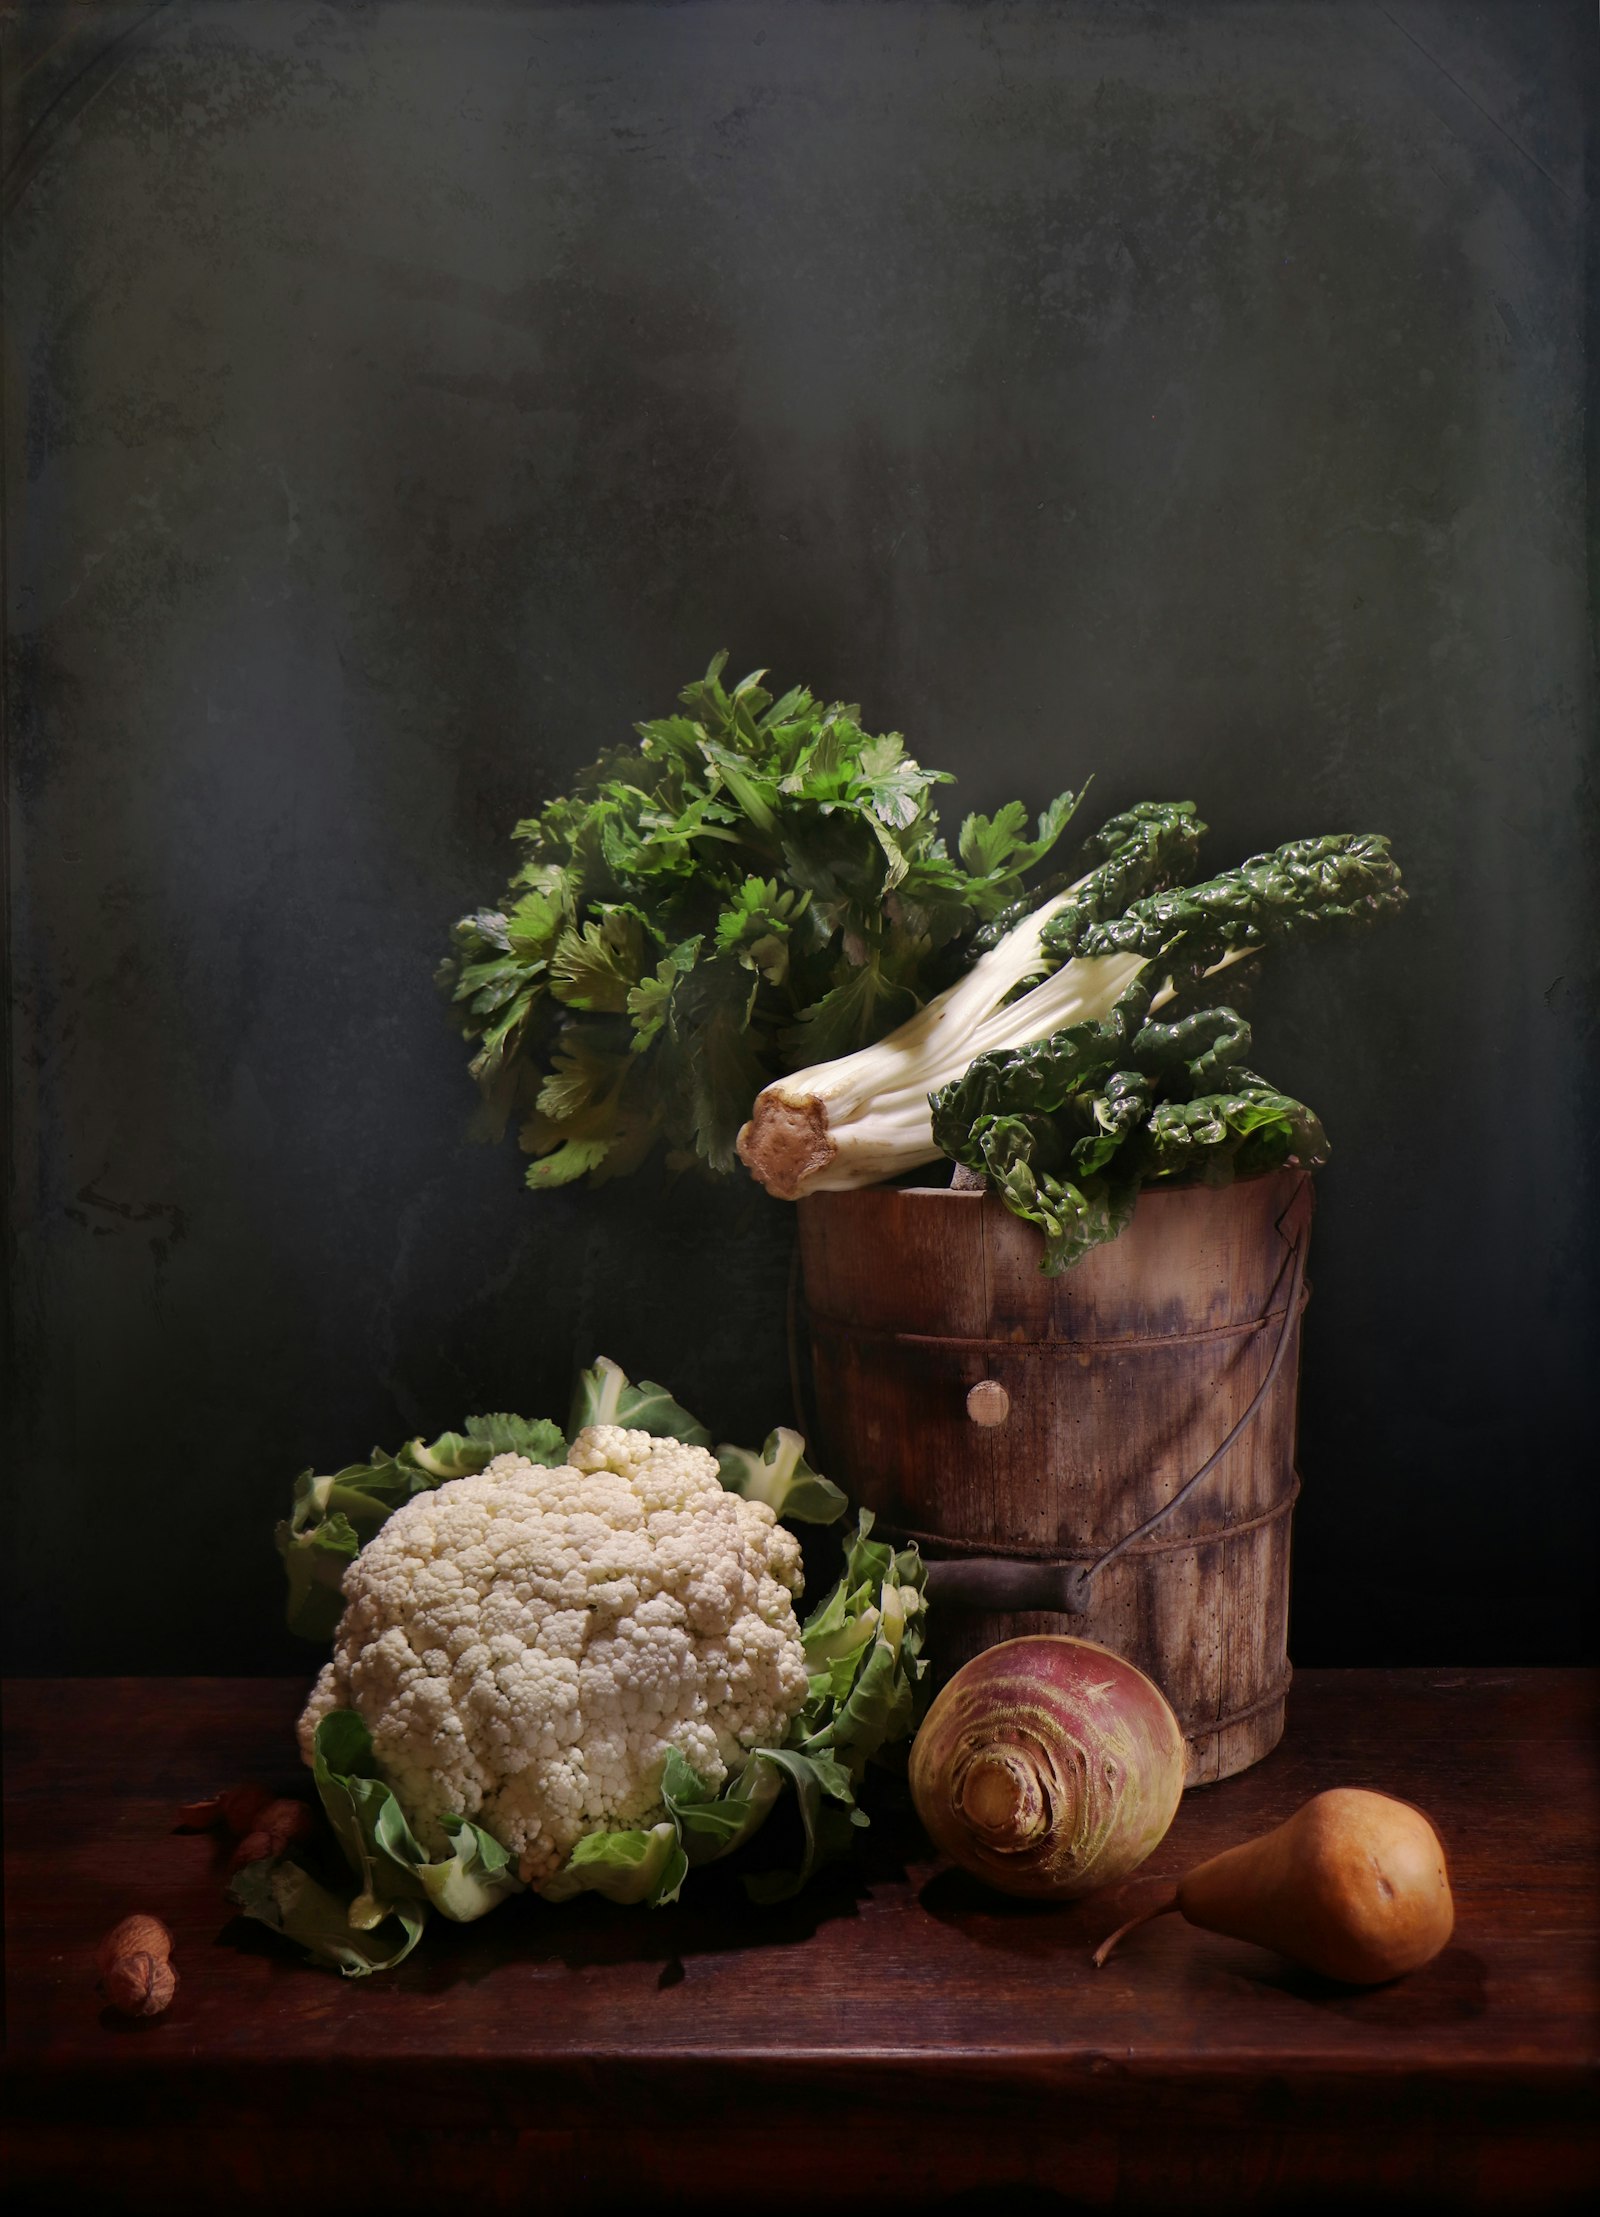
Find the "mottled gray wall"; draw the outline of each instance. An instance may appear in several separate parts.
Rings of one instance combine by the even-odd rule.
[[[1322,1183],[1305,1366],[1294,1653],[1303,1661],[1570,1659],[1593,1566],[1592,1453],[1593,713],[1585,525],[1585,123],[1597,106],[1592,5],[1253,0],[1211,5],[268,5],[6,7],[6,552],[15,1121],[9,1657],[18,1668],[230,1670],[303,1661],[282,1635],[269,1531],[292,1474],[488,1405],[560,1410],[571,1365],[599,1349],[666,1378],[723,1429],[755,1433],[788,1411],[782,1321],[790,1220],[748,1186],[525,1197],[516,1156],[467,1146],[468,1083],[429,982],[452,916],[502,882],[510,823],[701,668],[714,647],[849,698],[961,778],[957,807],[1042,797],[1094,769],[1097,805],[1192,793],[1212,824],[1215,866],[1301,831],[1388,830],[1414,894],[1402,924],[1284,962],[1259,1006],[1259,1060],[1323,1111],[1337,1154]]]

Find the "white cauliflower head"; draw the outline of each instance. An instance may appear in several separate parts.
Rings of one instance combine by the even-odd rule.
[[[510,1454],[402,1505],[350,1564],[334,1649],[299,1722],[301,1750],[309,1764],[315,1726],[331,1708],[356,1709],[372,1736],[377,1763],[431,1853],[449,1852],[439,1818],[453,1811],[472,1817],[520,1857],[520,1875],[537,1888],[556,1874],[579,1839],[592,1832],[651,1825],[665,1815],[659,1792],[668,1750],[674,1746],[706,1782],[719,1787],[753,1747],[777,1744],[807,1695],[807,1667],[792,1602],[801,1589],[800,1547],[767,1506],[725,1491],[709,1451],[608,1424],[581,1431],[562,1466],[542,1467]]]

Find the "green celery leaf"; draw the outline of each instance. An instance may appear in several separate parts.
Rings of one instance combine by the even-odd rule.
[[[776,806],[778,799],[777,788],[758,773],[731,748],[707,740],[702,742],[702,753],[745,815],[761,831],[771,835],[777,828]]]
[[[992,818],[973,813],[964,821],[959,842],[960,858],[967,868],[979,876],[1015,878],[1036,865],[1056,844],[1085,796],[1087,785],[1075,794],[1069,791],[1058,795],[1040,816],[1035,838],[1026,838],[1027,810],[1019,800],[1005,804]]]
[[[587,1111],[609,1108],[633,1069],[627,1050],[604,1043],[579,1026],[570,1026],[563,1035],[538,1094],[539,1113],[560,1125],[570,1125]]]
[[[610,1139],[571,1139],[530,1163],[525,1173],[525,1183],[530,1190],[545,1191],[569,1184],[599,1168],[611,1152]]]
[[[782,1035],[782,1046],[788,1067],[803,1068],[840,1057],[876,1040],[915,1011],[917,997],[910,989],[886,977],[877,954],[869,953],[861,963],[842,962],[834,968],[832,985],[822,997],[802,1011],[796,1024]]]
[[[626,1012],[630,992],[637,986],[646,966],[646,935],[635,915],[612,907],[598,923],[588,921],[579,932],[569,928],[563,934],[549,960],[554,997],[569,1006],[589,1011]]]
[[[627,1011],[633,1023],[632,1051],[638,1054],[648,1049],[670,1019],[674,994],[679,980],[693,969],[703,942],[702,934],[678,942],[658,965],[653,975],[642,979],[627,995]]]
[[[604,1039],[570,1021],[566,1024],[538,1093],[535,1113],[523,1123],[519,1137],[524,1150],[540,1157],[527,1171],[527,1181],[535,1190],[564,1184],[584,1174],[616,1174],[636,1167],[653,1144],[658,1113],[638,1083],[639,1065],[619,1028],[609,1018]]]
[[[929,790],[936,783],[950,782],[948,773],[930,772],[905,755],[901,734],[891,733],[866,741],[858,757],[859,789],[864,792],[874,815],[886,826],[903,832],[915,825]]]
[[[547,957],[563,929],[567,915],[565,905],[545,891],[528,891],[512,906],[506,919],[506,936],[512,952],[525,960]]]

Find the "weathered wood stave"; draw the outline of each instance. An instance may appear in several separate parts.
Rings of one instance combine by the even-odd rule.
[[[1283,1171],[1221,1189],[1181,1188],[1145,1193],[1125,1234],[1054,1280],[1039,1272],[1040,1239],[989,1195],[933,1188],[818,1195],[800,1204],[801,1243],[821,1449],[828,1469],[893,1532],[917,1538],[931,1557],[970,1554],[1088,1564],[1163,1507],[1247,1411],[1286,1332],[1284,1359],[1256,1417],[1211,1474],[1148,1536],[1095,1575],[1088,1613],[1022,1612],[935,1615],[934,1658],[946,1670],[998,1639],[1030,1631],[1071,1632],[1103,1642],[1147,1670],[1170,1698],[1189,1739],[1191,1785],[1227,1776],[1264,1756],[1281,1736],[1287,1680],[1287,1611],[1300,1319],[1289,1313],[1294,1243],[1309,1233],[1311,1182],[1302,1171]],[[972,1422],[966,1396],[984,1379],[1003,1387],[1010,1411],[999,1425]]]

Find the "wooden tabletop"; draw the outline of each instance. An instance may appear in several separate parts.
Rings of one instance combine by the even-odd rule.
[[[1596,1673],[1510,1670],[1301,1673],[1282,1746],[1249,1774],[1191,1794],[1139,1880],[1069,1908],[1007,1903],[933,1860],[909,1816],[880,1814],[852,1871],[825,1873],[802,1899],[777,1911],[750,1908],[722,1870],[696,1873],[685,1904],[663,1911],[516,1899],[473,1928],[434,1923],[400,1971],[350,1982],[307,1965],[224,1903],[221,1849],[170,1829],[176,1805],[245,1778],[305,1793],[291,1740],[300,1682],[235,1680],[18,1680],[6,1688],[7,2175],[32,2207],[155,2210],[650,2209],[986,2208],[1025,2189],[1029,2208],[1239,2209],[1287,2206],[1309,2191],[1381,2205],[1522,2210],[1582,2207],[1600,2182],[1597,2112]],[[1139,1932],[1097,1973],[1089,1949],[1157,1881],[1288,1816],[1310,1793],[1338,1783],[1373,1786],[1421,1805],[1446,1843],[1457,1905],[1456,1938],[1434,1964],[1387,1988],[1353,1992],[1169,1917]],[[121,1915],[153,1911],[174,1931],[177,2001],[148,2023],[113,2017],[95,1994],[94,1944]]]

